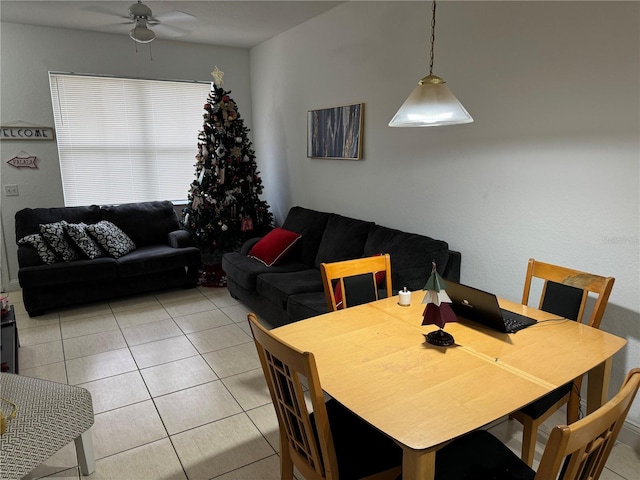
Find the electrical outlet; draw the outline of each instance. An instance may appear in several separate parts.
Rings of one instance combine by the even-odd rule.
[[[5,195],[8,196],[19,196],[19,194],[18,185],[12,184],[14,185],[4,185],[5,191]]]

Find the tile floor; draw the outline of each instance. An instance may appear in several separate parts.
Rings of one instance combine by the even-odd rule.
[[[151,479],[228,480],[279,479],[277,422],[246,320],[247,308],[229,296],[227,289],[213,288],[171,291],[63,310],[31,319],[25,312],[19,291],[8,294],[16,310],[21,347],[19,361],[21,374],[86,387],[92,394],[95,416],[92,433],[97,470],[90,476],[92,480],[142,480]],[[44,477],[79,478],[73,442],[28,475],[28,479]],[[640,454],[619,443],[611,455],[603,480],[636,479],[640,466]],[[521,429],[517,422],[504,419],[490,428],[493,433],[519,452]],[[543,447],[544,432],[538,445],[537,462]],[[563,423],[560,417],[550,419],[549,424]]]

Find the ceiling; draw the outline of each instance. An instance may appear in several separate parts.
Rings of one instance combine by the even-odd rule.
[[[240,0],[226,1],[186,1],[144,0],[145,5],[152,9],[153,17],[161,21],[160,25],[150,27],[156,34],[156,38],[187,42],[247,48],[254,46],[342,3],[338,1],[244,1]],[[120,1],[34,1],[24,0],[14,1],[0,0],[0,21],[13,23],[64,28],[126,35],[134,27],[128,22],[128,9],[136,0]]]

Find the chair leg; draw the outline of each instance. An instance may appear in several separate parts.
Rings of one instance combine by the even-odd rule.
[[[538,427],[530,418],[525,416],[523,419],[523,429],[522,448],[521,459],[528,464],[526,465],[532,466],[535,452],[535,448],[537,440],[537,433]]]

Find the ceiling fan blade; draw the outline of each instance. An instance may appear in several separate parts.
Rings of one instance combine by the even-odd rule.
[[[88,11],[90,11],[96,13],[100,13],[125,19],[130,19],[130,17],[126,15],[122,15],[120,12],[116,12],[112,10],[103,7],[97,6],[87,6],[82,9]]]
[[[158,15],[153,17],[153,20],[162,22],[163,23],[192,22],[196,22],[197,18],[194,16],[183,12],[177,11],[173,11]]]
[[[164,24],[157,24],[152,27],[157,33],[167,37],[179,37],[184,36],[190,33],[190,30],[182,28],[171,26]]]

